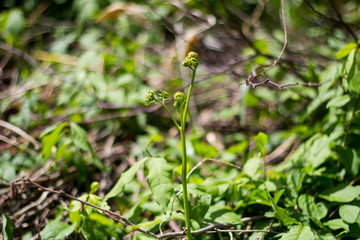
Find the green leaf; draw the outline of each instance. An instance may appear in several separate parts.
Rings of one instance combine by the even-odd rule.
[[[339,213],[340,217],[346,222],[351,224],[356,222],[356,221],[360,219],[360,207],[355,205],[342,205],[341,207],[340,205]]]
[[[352,43],[345,45],[340,51],[336,53],[336,57],[337,59],[341,59],[345,57],[353,50],[357,48],[357,44],[355,43]]]
[[[245,151],[248,146],[248,142],[246,141],[242,141],[241,143],[230,146],[226,151],[233,154],[240,154]]]
[[[133,206],[131,208],[127,213],[125,216],[129,221],[133,222],[137,219],[136,218],[140,216],[142,212],[141,206],[152,196],[150,194],[146,196],[140,201]]]
[[[4,33],[8,34],[10,34],[8,33],[17,35],[21,33],[25,27],[26,23],[26,20],[23,13],[21,9],[14,9],[10,10],[7,18],[6,25],[5,30],[4,28]]]
[[[358,152],[354,149],[342,149],[340,153],[341,159],[341,160],[343,163],[347,172],[348,173],[353,176],[357,176],[359,172],[360,166],[360,156]]]
[[[347,224],[341,219],[333,219],[331,220],[326,222],[323,224],[333,230],[343,229],[347,231],[348,232],[349,232],[349,228],[348,224]]]
[[[260,131],[258,135],[253,137],[256,143],[256,146],[262,157],[264,157],[266,153],[266,147],[265,149],[266,144],[268,141],[268,137],[265,133],[261,132]]]
[[[236,225],[242,223],[240,215],[234,212],[233,211],[229,206],[210,206],[210,207],[205,217],[206,221],[215,223],[232,224]]]
[[[105,226],[107,225],[103,225],[99,223],[96,221],[90,220],[90,218],[89,217],[85,217],[83,221],[85,221],[84,222],[82,226],[82,233],[86,240],[103,239],[108,239],[108,236],[106,235]],[[86,213],[85,216],[87,215]]]
[[[65,223],[58,219],[56,220],[55,220],[46,225],[46,227],[42,230],[41,235],[41,239],[45,240],[49,240],[58,239],[58,240],[63,239],[71,234],[75,229],[76,223],[69,225]]]
[[[99,182],[92,182],[90,188],[90,193],[88,194],[92,194],[96,192],[99,186]]]
[[[200,224],[204,223],[203,222],[203,219],[209,208],[211,204],[211,200],[212,198],[211,194],[201,194],[197,196],[196,197],[194,203],[194,207],[192,207],[191,212],[191,218],[196,220]]]
[[[354,73],[354,75],[352,79],[350,80],[348,88],[349,91],[354,91],[352,92],[359,93],[360,91],[360,73],[358,68],[355,68]]]
[[[308,226],[297,225],[290,228],[289,232],[285,233],[281,238],[280,240],[311,240],[315,239],[315,236],[311,230]]]
[[[44,159],[45,163],[50,157],[52,152],[52,149],[56,144],[60,138],[62,134],[62,131],[65,126],[67,126],[67,123],[61,123],[53,130],[42,138],[42,152]]]
[[[333,202],[350,202],[360,195],[360,186],[354,186],[344,185],[343,184],[333,187],[331,187],[322,192],[319,196],[320,197],[328,201]]]
[[[160,157],[151,157],[145,164],[147,180],[154,197],[154,199],[160,206],[165,213],[167,208],[167,207],[173,192],[174,188],[172,176],[173,169],[167,162],[164,158]]]
[[[93,153],[93,150],[90,144],[87,139],[87,135],[86,131],[77,124],[72,122],[73,123],[70,123],[72,137],[75,144],[77,146],[81,149],[85,151]]]
[[[112,189],[108,192],[104,198],[104,201],[106,201],[110,198],[112,198],[118,195],[123,191],[126,184],[131,182],[134,178],[136,173],[139,169],[142,164],[150,158],[145,158],[140,161],[137,162],[131,167],[126,171],[123,173],[121,175],[117,182]]]
[[[316,219],[320,220],[326,216],[328,211],[324,203],[321,202],[316,204],[313,196],[306,194],[302,194],[298,199],[298,204],[304,215],[310,216]]]
[[[356,64],[356,49],[353,49],[348,56],[348,57],[345,64],[346,78],[347,82],[349,83],[352,78],[353,78]]]
[[[346,104],[350,101],[350,96],[348,95],[341,95],[333,98],[327,103],[326,108],[335,107],[339,108],[340,107],[344,106]]]
[[[2,215],[2,232],[4,240],[12,240],[13,238],[13,229],[14,231],[13,223],[9,216],[7,216],[4,212]]]
[[[193,140],[192,143],[195,153],[203,158],[213,158],[217,156],[218,155],[218,151],[215,147],[202,142],[197,140]]]
[[[301,224],[295,219],[290,217],[286,210],[286,209],[280,207],[276,205],[276,204],[274,200],[271,196],[269,192],[267,191],[266,190],[268,198],[270,202],[271,206],[273,209],[275,213],[275,217],[279,220],[286,226],[292,225],[295,224]]]
[[[251,177],[254,177],[260,168],[261,166],[261,159],[259,157],[255,156],[254,157],[246,161],[246,162],[243,168],[245,173]]]

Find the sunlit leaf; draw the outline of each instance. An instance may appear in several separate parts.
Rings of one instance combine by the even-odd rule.
[[[339,213],[340,217],[346,222],[351,224],[356,222],[356,221],[360,219],[360,207],[355,205],[351,205],[347,204],[348,205],[344,205],[340,206]]]
[[[105,201],[106,201],[110,198],[112,198],[118,195],[123,192],[125,185],[130,182],[133,181],[136,173],[144,162],[148,160],[150,158],[145,158],[140,161],[137,162],[127,170],[125,172],[120,175],[120,177],[114,187],[105,195],[104,200]]]
[[[173,169],[167,162],[164,158],[160,157],[151,157],[145,164],[147,179],[147,181],[154,196],[154,200],[159,204],[164,212],[166,212],[167,207],[171,197],[174,190],[172,175]]]
[[[281,238],[280,240],[313,240],[315,239],[315,235],[314,234],[308,226],[297,225],[290,228],[289,232],[285,233]]]
[[[348,56],[349,53],[354,49],[356,49],[357,45],[356,43],[352,43],[345,45],[340,51],[336,53],[336,57],[337,59],[341,59],[347,56]]]

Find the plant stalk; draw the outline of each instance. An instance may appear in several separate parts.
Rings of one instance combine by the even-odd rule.
[[[196,70],[196,68],[193,69],[192,77],[188,92],[187,97],[185,104],[184,111],[183,110],[180,117],[181,119],[181,124],[180,131],[182,147],[182,180],[183,196],[183,200],[185,215],[186,235],[186,239],[189,240],[191,239],[190,213],[190,208],[188,199],[187,188],[187,164],[186,143],[185,132],[186,126],[187,114],[189,106],[190,98],[194,82]]]

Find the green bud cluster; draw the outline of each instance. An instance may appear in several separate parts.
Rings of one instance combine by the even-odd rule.
[[[183,60],[182,65],[185,67],[196,68],[198,65],[199,59],[199,55],[197,53],[193,52],[189,52],[186,58]]]
[[[168,92],[161,90],[151,90],[146,94],[145,99],[145,105],[148,106],[152,105],[153,104],[158,101],[165,101],[170,100],[169,98],[170,94]]]
[[[179,110],[182,105],[185,101],[186,99],[186,95],[185,97],[184,93],[180,92],[176,92],[174,95],[174,107]]]

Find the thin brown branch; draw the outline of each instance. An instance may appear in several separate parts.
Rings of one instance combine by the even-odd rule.
[[[18,127],[11,124],[5,121],[1,120],[0,121],[0,126],[8,129],[18,134],[33,144],[36,150],[40,149],[41,145],[41,143],[36,140],[31,136],[24,131]]]
[[[54,71],[52,69],[48,69],[44,68],[33,58],[30,55],[23,51],[19,49],[8,45],[4,43],[0,42],[0,49],[4,50],[4,51],[12,53],[12,54],[22,58],[27,62],[34,67],[38,69],[42,72],[46,74],[50,75],[54,74]]]
[[[329,0],[330,3],[337,16],[339,20],[339,21],[343,27],[347,30],[350,35],[354,38],[356,44],[358,41],[358,39],[356,35],[352,29],[344,22],[341,14],[336,7],[333,0]]]
[[[212,224],[208,226],[197,230],[191,231],[191,235],[194,236],[208,233],[209,231],[213,231],[214,229],[229,228],[235,226],[231,224]],[[183,231],[179,231],[181,232],[176,232],[168,233],[157,235],[157,238],[160,239],[166,239],[179,237],[184,236],[187,234]],[[241,219],[242,223],[248,222],[251,221],[259,220],[265,218],[262,216],[256,216],[254,217],[246,217]]]
[[[114,212],[107,210],[95,205],[79,199],[71,195],[66,193],[62,190],[59,191],[48,188],[45,187],[33,181],[29,178],[22,180],[18,180],[17,182],[21,181],[19,182],[27,183],[33,185],[42,190],[57,194],[65,197],[79,202],[83,205],[86,205],[94,208],[98,210],[104,214],[106,216],[110,218],[116,222],[118,222],[124,225],[125,226],[136,226],[135,224],[131,222],[126,218]],[[134,231],[142,232],[143,233],[157,237],[155,234],[150,232],[151,231],[144,230],[140,228],[134,228]]]
[[[282,22],[284,30],[284,44],[279,56],[271,65],[264,70],[258,74],[251,76],[248,77],[247,82],[248,83],[252,82],[254,80],[260,76],[263,75],[279,62],[284,52],[287,45],[287,33],[285,17],[284,10],[284,0],[281,0],[281,8]]]
[[[281,90],[287,87],[289,87],[299,85],[313,87],[317,87],[322,85],[324,83],[310,83],[312,82],[307,83],[303,83],[299,82],[288,84],[283,84],[285,85],[278,84],[274,82],[269,79],[266,80],[262,82],[257,83],[247,82],[241,84],[247,84],[255,88],[262,85],[267,84],[273,85]]]

